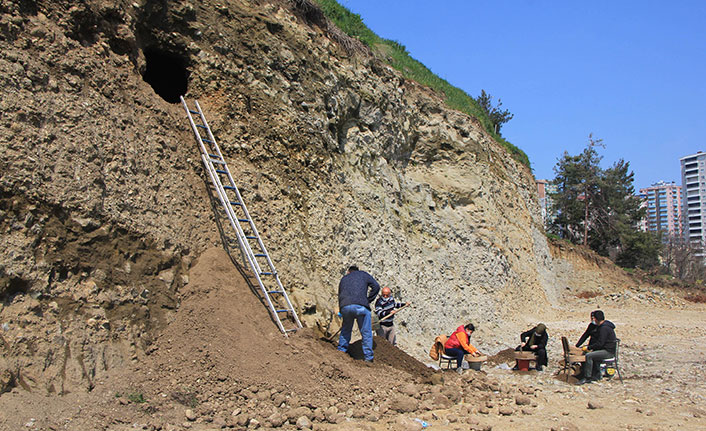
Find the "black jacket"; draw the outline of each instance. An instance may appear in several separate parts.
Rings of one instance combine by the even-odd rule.
[[[546,329],[541,336],[535,336],[534,344],[538,346],[537,349],[545,349],[548,341],[548,335]],[[524,342],[530,338],[532,334],[536,329],[536,327],[524,332],[520,336],[521,342]]]
[[[338,298],[339,300],[339,308],[343,308],[347,305],[357,304],[370,309],[370,303],[374,301],[380,289],[379,285],[371,275],[363,271],[353,271],[342,278],[339,284]],[[370,286],[370,292],[367,291]]]
[[[576,344],[576,347],[580,347],[590,336],[589,343],[589,344],[593,343],[595,334],[597,329],[597,325],[596,325],[592,322],[591,322],[584,333],[580,338]]]
[[[592,342],[588,345],[588,349],[592,351],[605,350],[611,353],[615,354],[616,350],[616,342],[617,338],[614,330],[616,326],[611,322],[605,319],[598,327],[596,333],[592,338]]]

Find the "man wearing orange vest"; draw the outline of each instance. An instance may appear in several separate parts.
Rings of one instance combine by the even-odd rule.
[[[459,326],[453,334],[448,339],[444,345],[444,354],[455,358],[457,362],[457,372],[460,374],[463,370],[462,365],[465,354],[470,354],[473,356],[480,356],[480,352],[474,346],[470,344],[470,337],[475,329],[474,325],[470,323],[464,326]]]

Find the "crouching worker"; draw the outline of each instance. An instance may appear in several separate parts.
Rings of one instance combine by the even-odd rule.
[[[444,345],[444,351],[445,355],[455,358],[457,363],[457,372],[461,374],[463,370],[462,365],[465,354],[469,354],[473,356],[480,356],[480,352],[474,346],[470,344],[470,338],[475,329],[474,325],[470,323],[464,326],[459,326],[451,336],[449,337]]]
[[[586,358],[584,366],[584,377],[576,383],[580,385],[601,379],[600,365],[603,360],[614,357],[616,352],[617,338],[614,330],[616,326],[611,322],[605,319],[603,310],[596,310],[593,314],[597,328],[595,333],[588,345],[582,348],[586,353]]]
[[[536,364],[536,370],[541,372],[548,363],[546,348],[548,337],[545,324],[540,323],[533,328],[520,334],[521,344],[514,350],[519,351],[529,351],[535,353],[537,357]]]

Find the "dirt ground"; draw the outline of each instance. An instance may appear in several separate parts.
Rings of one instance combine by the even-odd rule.
[[[621,308],[602,307],[622,341],[621,369],[623,378],[578,387],[557,376],[561,357],[560,336],[565,335],[575,343],[587,324],[589,312],[599,306],[597,299],[577,300],[572,309],[550,310],[543,316],[527,316],[529,320],[546,322],[550,335],[550,365],[545,372],[514,372],[503,367],[511,356],[504,350],[493,356],[481,372],[467,371],[461,376],[452,371],[435,371],[381,339],[375,338],[375,363],[371,366],[338,351],[308,328],[285,340],[271,321],[264,308],[222,250],[212,249],[205,253],[189,273],[190,281],[181,293],[181,305],[144,356],[136,358],[128,369],[114,369],[98,381],[91,392],[49,396],[30,392],[19,386],[0,396],[0,430],[126,430],[309,429],[356,430],[421,429],[423,421],[434,430],[609,429],[706,429],[706,360],[706,308],[702,305],[627,305]]]
[[[565,334],[572,343],[576,342],[587,325],[590,311],[597,307],[589,301],[584,301],[569,312],[556,312],[552,319],[542,318],[555,335],[550,342],[550,368],[545,372],[518,373],[494,368],[488,370],[489,375],[507,384],[526,384],[531,382],[541,389],[539,406],[534,414],[520,417],[499,415],[493,422],[493,429],[548,429],[563,423],[573,424],[579,429],[681,430],[706,428],[706,350],[705,307],[691,304],[683,309],[661,306],[616,308],[602,307],[608,319],[616,324],[616,333],[621,340],[620,365],[623,383],[617,379],[581,386],[576,386],[556,377],[561,353],[560,336]],[[588,408],[590,402],[599,408]],[[583,321],[576,321],[577,316],[583,317]]]

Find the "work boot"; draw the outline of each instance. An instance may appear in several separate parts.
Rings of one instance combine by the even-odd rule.
[[[591,383],[594,381],[590,378],[583,378],[578,381],[577,381],[576,385],[582,385],[587,383]]]
[[[463,369],[462,367],[458,367],[456,370],[456,372],[460,375],[462,375],[464,370]]]

